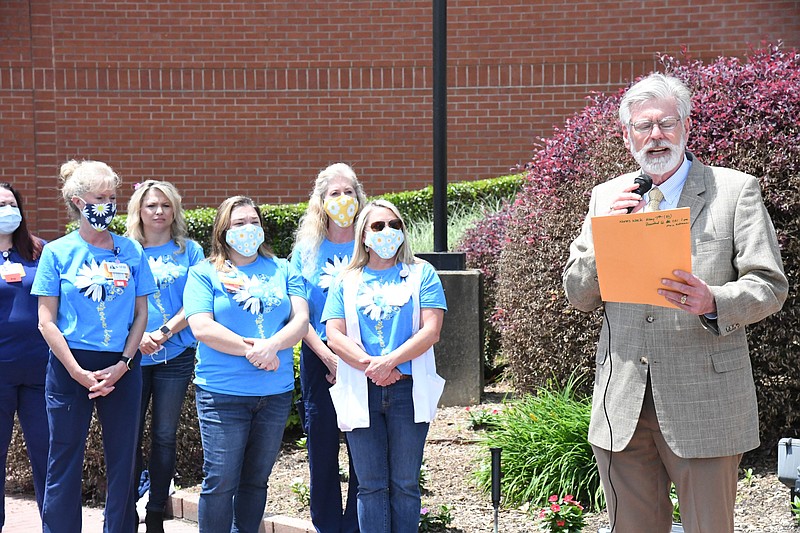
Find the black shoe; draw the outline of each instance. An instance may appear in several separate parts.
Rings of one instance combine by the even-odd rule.
[[[164,517],[164,513],[162,512],[150,511],[148,510],[145,517],[146,533],[164,533],[163,523]]]

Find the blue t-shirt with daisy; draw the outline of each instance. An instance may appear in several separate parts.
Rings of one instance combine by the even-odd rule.
[[[140,243],[112,233],[114,249],[110,250],[96,247],[83,240],[78,231],[74,231],[44,246],[31,293],[38,296],[58,296],[59,300],[56,323],[71,349],[122,352],[133,320],[136,297],[152,294],[157,289],[146,258]]]
[[[413,303],[407,267],[400,264],[384,270],[375,270],[364,267],[357,291],[356,302],[362,343],[367,353],[372,356],[387,355],[408,340],[412,334]],[[447,309],[443,288],[435,269],[427,262],[417,263],[415,268],[420,269],[421,282],[419,300],[421,309],[426,308]],[[338,282],[329,292],[322,316],[322,322],[336,318],[345,319],[343,284]],[[407,361],[398,366],[400,372],[411,375],[411,362]]]
[[[199,313],[211,313],[215,321],[245,338],[269,338],[281,329],[289,321],[291,310],[290,296],[298,296],[305,299],[305,287],[302,277],[285,259],[267,258],[259,255],[253,263],[235,268],[229,272],[218,272],[208,260],[190,268],[184,292],[183,306],[187,318]],[[246,358],[217,351],[200,341],[196,352],[195,384],[210,392],[244,396],[263,396],[283,393],[294,389],[293,350],[288,348],[278,352],[279,368],[271,372],[256,368]]]
[[[310,323],[318,335],[323,341],[327,340],[325,325],[321,320],[322,313],[327,297],[328,291],[348,264],[353,253],[354,241],[343,243],[334,243],[324,238],[319,248],[313,273],[310,277],[304,272],[302,261],[302,250],[295,250],[292,256],[291,261],[295,268],[303,274],[306,284]]]
[[[184,252],[178,253],[179,248],[173,239],[163,245],[143,248],[147,256],[150,269],[156,282],[157,290],[148,297],[148,323],[146,331],[155,331],[168,322],[183,306],[183,294],[189,268],[203,260],[204,254],[201,246],[192,240],[186,240]],[[142,365],[151,365],[168,361],[183,353],[187,348],[195,346],[196,342],[190,328],[186,327],[169,338],[156,353],[142,356]]]

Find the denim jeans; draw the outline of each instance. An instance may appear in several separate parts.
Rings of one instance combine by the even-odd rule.
[[[167,501],[170,484],[175,472],[176,456],[176,436],[183,403],[193,371],[195,348],[188,348],[178,356],[164,363],[142,366],[142,397],[137,462],[137,474],[141,474],[144,468],[144,459],[142,455],[142,440],[146,423],[147,408],[152,398],[150,444],[150,453],[147,463],[150,479],[149,499],[145,509],[149,511],[163,512]],[[150,357],[143,354],[143,359]]]
[[[196,400],[204,457],[204,474],[198,508],[199,533],[257,533],[266,507],[268,479],[279,451],[292,400],[292,391],[276,395],[264,396],[236,396],[212,392],[196,387]]]
[[[351,430],[347,436],[359,482],[358,495],[358,519],[361,533],[417,533],[421,504],[419,478],[425,441],[429,427],[428,423],[414,423],[412,379],[405,379],[386,387],[380,387],[368,381],[368,394],[370,427]]]
[[[307,447],[310,477],[310,514],[317,533],[359,533],[356,498],[358,486],[357,476],[350,460],[347,502],[343,510],[339,469],[340,432],[329,390],[332,385],[326,380],[327,368],[312,349],[303,342],[300,363],[300,375],[305,415],[303,422],[303,428],[307,435],[306,443]]]

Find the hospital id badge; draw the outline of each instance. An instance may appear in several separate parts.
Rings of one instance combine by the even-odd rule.
[[[130,273],[129,267],[126,263],[116,262],[111,263],[105,262],[106,269],[109,273],[114,286],[124,288],[127,286]]]
[[[22,264],[9,261],[5,261],[0,267],[0,276],[8,283],[20,282],[22,277],[26,275]]]

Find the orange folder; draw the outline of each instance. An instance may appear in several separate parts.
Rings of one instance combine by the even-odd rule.
[[[603,301],[629,303],[648,304],[666,307],[675,307],[656,291],[663,287],[660,279],[667,278],[676,279],[672,272],[677,269],[691,271],[690,208],[680,208],[652,212],[610,216],[598,216],[591,219],[598,279]]]

